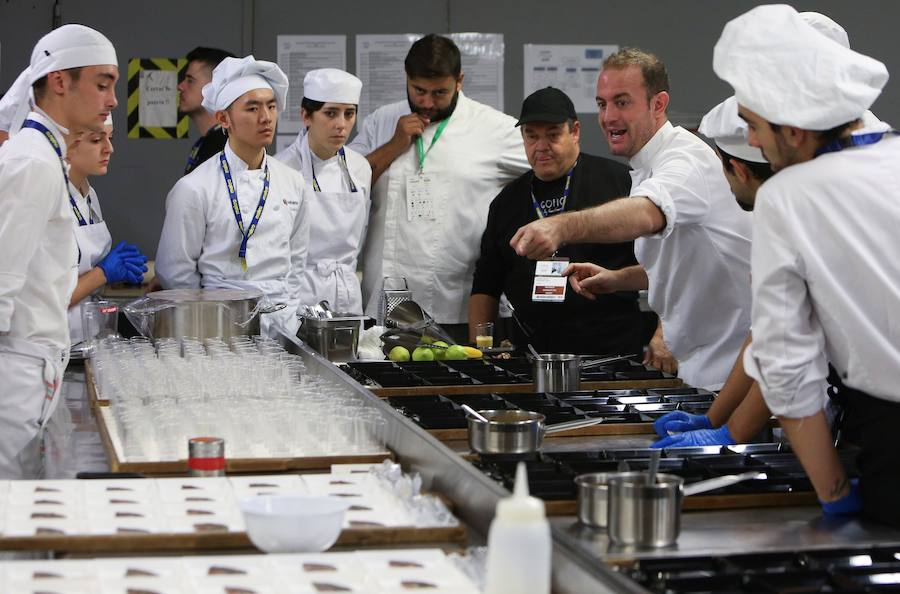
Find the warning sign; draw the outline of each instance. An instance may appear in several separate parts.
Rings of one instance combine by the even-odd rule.
[[[128,65],[128,138],[184,139],[188,135],[189,121],[188,117],[178,113],[178,100],[177,85],[183,76],[187,65],[187,60],[183,58],[131,58]]]

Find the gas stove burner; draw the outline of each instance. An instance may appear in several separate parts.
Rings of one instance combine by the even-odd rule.
[[[652,592],[671,594],[697,594],[703,592],[717,592],[766,594],[827,592],[838,594],[890,592],[900,592],[900,546],[879,546],[866,548],[760,553],[709,557],[673,558],[640,560],[623,569],[624,573]]]
[[[813,492],[812,486],[795,456],[778,444],[754,444],[755,448],[747,451],[782,451],[777,454],[736,453],[743,446],[721,446],[690,448],[676,448],[664,450],[660,463],[660,471],[681,477],[688,484],[708,479],[757,470],[759,478],[685,499],[697,502],[695,509],[702,508],[706,497],[721,495],[737,495],[753,497],[753,505],[767,506],[798,504],[800,498],[809,497]],[[644,471],[649,469],[651,449],[637,449],[572,451],[544,453],[532,459],[526,460],[531,494],[547,501],[574,501],[577,497],[574,480],[577,475],[599,472],[617,472],[624,464],[629,471]],[[483,457],[478,466],[494,479],[511,489],[516,470],[514,461]],[[845,447],[838,452],[849,474],[858,475],[854,462],[858,450]]]

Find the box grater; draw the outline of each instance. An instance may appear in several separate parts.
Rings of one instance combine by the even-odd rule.
[[[384,277],[383,282],[381,300],[378,315],[376,322],[379,326],[383,326],[388,313],[400,303],[407,301],[412,301],[412,295],[405,277]]]

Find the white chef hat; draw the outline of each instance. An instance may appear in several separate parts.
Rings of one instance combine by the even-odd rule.
[[[748,161],[760,163],[767,162],[759,148],[753,147],[748,144],[748,131],[746,123],[738,116],[738,104],[735,97],[731,96],[710,110],[702,119],[698,131],[705,136],[713,140],[717,146],[730,155]]]
[[[878,97],[888,78],[888,71],[883,63],[844,47],[812,28],[792,7],[785,5],[763,5],[755,8],[727,23],[714,49],[713,67],[716,74],[734,88],[738,103],[757,113],[769,122],[811,130],[827,130],[860,117]]]
[[[850,49],[849,37],[845,29],[833,20],[827,16],[817,12],[810,11],[799,13],[804,21],[817,31],[822,34],[843,46]]]
[[[98,65],[118,65],[117,56],[113,45],[103,34],[89,27],[78,24],[66,24],[43,36],[34,47],[29,67],[23,71],[0,101],[0,129],[6,130],[12,135],[17,133],[34,103],[32,85],[37,81],[51,72],[73,68]]]
[[[30,91],[31,86],[29,82],[30,69],[26,68],[18,77],[0,100],[0,130],[7,131],[12,135],[18,131],[33,103]]]
[[[252,54],[242,58],[227,57],[213,70],[211,82],[205,85],[202,90],[203,100],[201,105],[211,112],[224,110],[243,94],[255,89],[270,89],[274,91],[278,112],[284,111],[288,86],[288,78],[276,63],[255,59]]]
[[[343,70],[331,68],[324,68],[310,71],[305,75],[303,83],[303,97],[315,101],[358,105],[361,96],[362,82],[359,78]]]

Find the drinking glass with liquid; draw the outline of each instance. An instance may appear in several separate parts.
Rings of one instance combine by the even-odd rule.
[[[484,323],[480,323],[476,325],[476,346],[480,349],[485,349],[493,348],[494,334],[494,322],[486,322]]]

